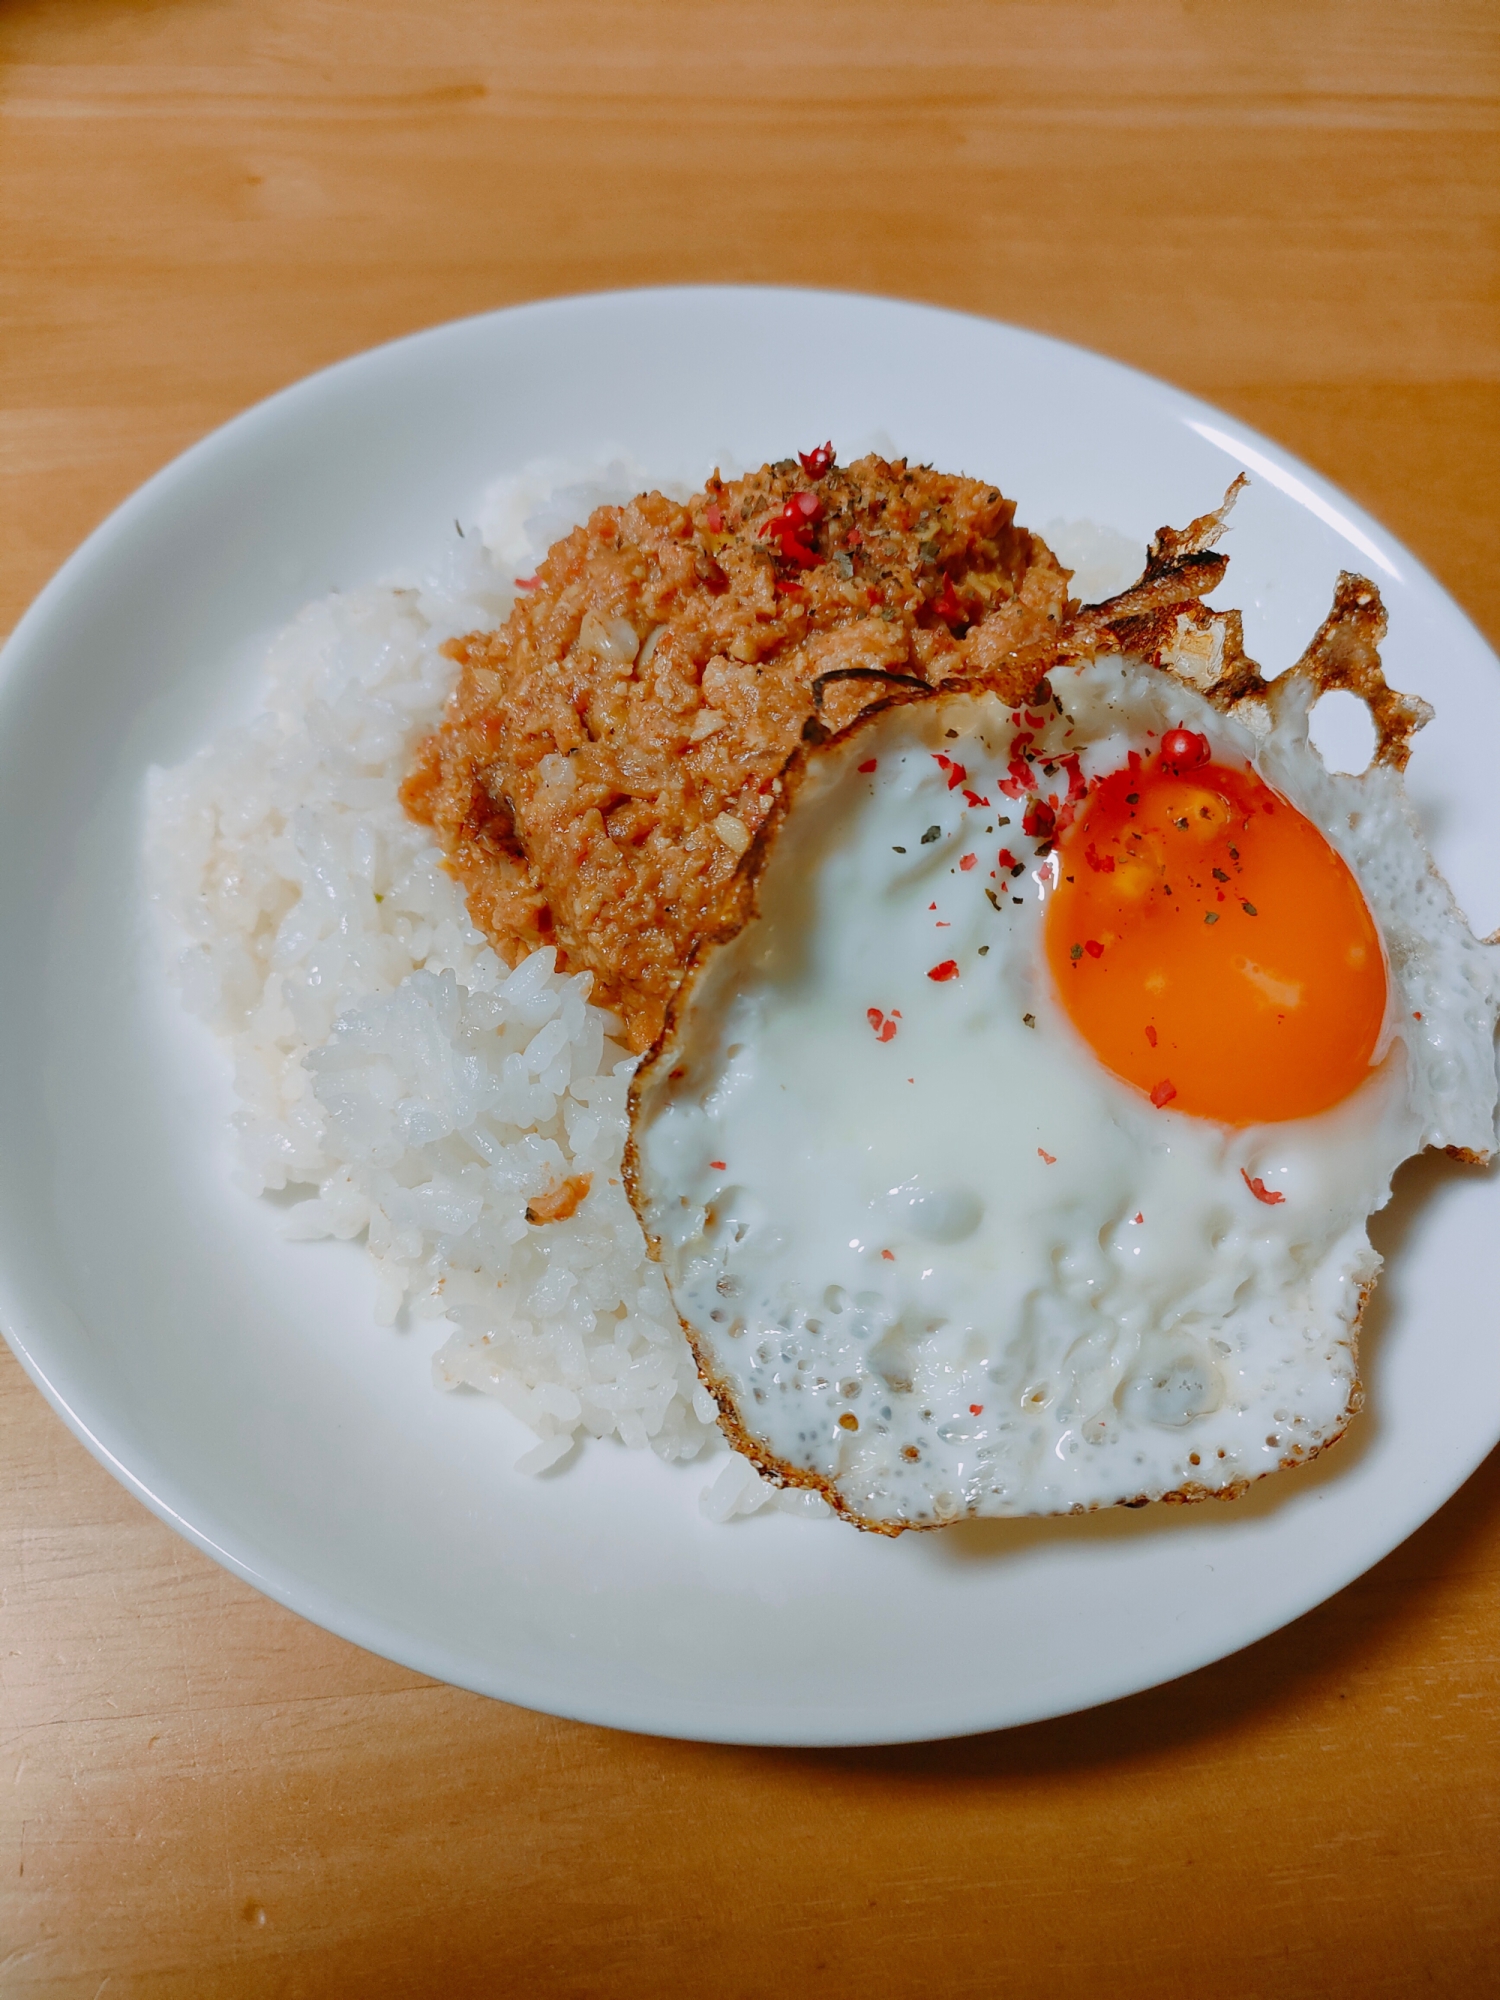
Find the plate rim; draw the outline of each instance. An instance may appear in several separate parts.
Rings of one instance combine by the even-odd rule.
[[[686,1740],[766,1747],[846,1747],[940,1740],[1010,1728],[1106,1705],[1201,1670],[1281,1630],[1344,1589],[1397,1548],[1456,1493],[1500,1441],[1500,1429],[1478,1453],[1445,1468],[1440,1485],[1413,1495],[1398,1535],[1337,1570],[1342,1579],[1329,1587],[1320,1574],[1272,1623],[1186,1648],[1170,1673],[1120,1677],[1115,1691],[1060,1704],[1042,1699],[1005,1713],[940,1716],[929,1725],[847,1732],[814,1727],[697,1725],[691,1717],[647,1712],[651,1704],[636,1697],[621,1713],[604,1698],[593,1704],[561,1701],[519,1666],[489,1673],[394,1627],[282,1561],[237,1553],[211,1505],[197,1504],[148,1463],[139,1472],[109,1447],[108,1426],[90,1406],[87,1385],[56,1378],[47,1363],[45,1327],[33,1328],[7,1268],[0,1264],[0,1329],[28,1378],[94,1459],[159,1519],[221,1565],[299,1616],[406,1668],[483,1695],[587,1724]],[[1233,428],[1234,438],[1281,468],[1367,537],[1386,546],[1408,582],[1440,599],[1497,666],[1494,650],[1464,606],[1382,523],[1315,469],[1235,416],[1159,377],[1082,345],[1012,323],[917,300],[838,289],[757,284],[648,286],[557,295],[441,321],[343,357],[268,394],[194,441],[125,497],[68,556],[33,599],[0,650],[0,702],[8,701],[45,645],[49,622],[80,582],[174,490],[285,411],[325,394],[331,378],[347,381],[397,355],[488,324],[617,307],[622,301],[658,308],[675,300],[731,299],[747,294],[790,302],[816,300],[962,322],[987,334],[1015,337],[1148,390],[1181,415],[1191,412]]]

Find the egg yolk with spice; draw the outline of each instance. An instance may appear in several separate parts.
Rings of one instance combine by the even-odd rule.
[[[1164,737],[1161,750],[1096,783],[1057,847],[1059,873],[1046,918],[1046,949],[1053,980],[1068,1015],[1106,1067],[1158,1104],[1235,1126],[1313,1116],[1344,1099],[1368,1076],[1387,1008],[1387,972],[1381,941],[1357,882],[1315,825],[1249,771],[1210,762],[1206,738],[1177,729]]]

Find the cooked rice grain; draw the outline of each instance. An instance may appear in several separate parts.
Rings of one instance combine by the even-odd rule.
[[[517,1469],[537,1474],[559,1463],[585,1434],[683,1460],[720,1443],[713,1410],[619,1180],[632,1061],[612,1035],[619,1024],[588,1002],[588,976],[560,977],[548,949],[509,972],[475,929],[430,837],[407,818],[396,797],[416,742],[434,727],[458,669],[439,650],[448,637],[504,621],[513,588],[557,534],[603,501],[627,499],[641,485],[638,469],[619,462],[583,476],[536,468],[494,488],[483,509],[486,539],[470,529],[437,572],[312,603],[270,647],[263,712],[149,783],[147,861],[154,897],[181,934],[172,941],[184,1003],[232,1042],[242,1183],[252,1193],[304,1185],[313,1192],[286,1215],[293,1238],[366,1238],[378,1275],[378,1320],[429,1320],[447,1334],[432,1364],[440,1387],[470,1386],[500,1399],[538,1438]],[[747,1464],[750,1481],[728,1466],[702,1496],[711,1519],[755,1511],[770,1494]],[[524,1210],[573,1173],[591,1175],[589,1192],[570,1218],[536,1227]]]

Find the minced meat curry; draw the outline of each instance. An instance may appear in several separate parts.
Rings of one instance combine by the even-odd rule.
[[[1014,504],[988,483],[870,456],[840,468],[828,447],[731,482],[715,478],[686,504],[650,492],[623,506],[604,506],[550,550],[502,628],[449,643],[463,670],[442,727],[422,745],[401,794],[408,812],[433,828],[478,925],[512,965],[540,944],[556,945],[561,969],[594,972],[593,999],[620,1012],[633,1050],[653,1044],[694,946],[722,923],[732,901],[735,872],[772,805],[777,778],[816,710],[836,728],[879,697],[887,674],[937,683],[957,675],[994,678],[1011,660],[1051,640],[1067,611],[1068,574],[1039,539],[1014,524]]]

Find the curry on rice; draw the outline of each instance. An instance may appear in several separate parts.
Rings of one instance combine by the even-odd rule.
[[[602,506],[549,551],[503,627],[450,642],[462,672],[442,726],[422,744],[400,794],[409,814],[432,827],[476,923],[511,964],[542,943],[557,947],[559,969],[594,972],[594,1000],[620,1013],[631,1048],[644,1051],[656,1040],[692,949],[730,916],[737,867],[772,807],[778,776],[817,709],[835,729],[880,697],[891,674],[937,684],[956,676],[994,678],[1050,643],[1068,612],[1068,574],[1040,539],[1014,524],[1014,504],[989,483],[870,456],[841,468],[826,447],[730,482],[715,477],[686,504],[649,492],[622,506]]]

